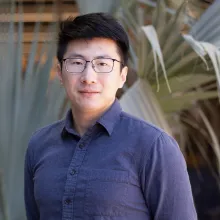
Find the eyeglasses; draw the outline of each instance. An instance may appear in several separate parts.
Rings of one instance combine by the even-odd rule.
[[[123,67],[124,65],[122,62],[115,59],[109,58],[96,58],[90,61],[85,60],[80,58],[65,58],[67,59],[63,59],[66,71],[70,73],[82,73],[85,69],[87,65],[87,63],[91,62],[92,63],[92,67],[96,73],[108,73],[112,71],[114,67],[114,63],[115,61],[121,63]]]

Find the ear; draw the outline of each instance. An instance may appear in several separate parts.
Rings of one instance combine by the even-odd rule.
[[[57,66],[57,75],[59,79],[61,84],[63,84],[62,71],[62,69],[60,63],[58,63]]]
[[[125,83],[127,78],[128,68],[126,65],[125,68],[124,66],[121,72],[121,76],[120,74],[121,79],[120,83],[119,88],[122,88],[124,84]]]

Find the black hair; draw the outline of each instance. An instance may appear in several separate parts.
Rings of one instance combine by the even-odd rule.
[[[124,29],[120,23],[112,16],[106,13],[91,13],[89,14],[81,15],[74,18],[70,17],[60,23],[60,30],[58,35],[57,56],[59,62],[62,67],[62,60],[65,53],[68,45],[70,41],[77,40],[82,40],[80,39],[90,40],[94,38],[105,38],[113,40],[116,43],[119,54],[124,65],[127,65],[129,46],[129,42],[128,37]]]

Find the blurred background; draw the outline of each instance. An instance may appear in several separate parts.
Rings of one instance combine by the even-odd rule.
[[[30,136],[36,129],[63,117],[69,107],[64,91],[56,77],[56,47],[57,33],[60,21],[68,17],[91,12],[108,12],[115,16],[124,27],[129,35],[131,45],[129,59],[129,73],[126,85],[118,91],[117,96],[124,110],[159,126],[175,137],[178,142],[187,162],[188,169],[199,220],[220,220],[220,214],[220,109],[219,100],[220,90],[220,0],[214,0],[107,0],[0,0],[0,163],[0,220],[24,220],[25,216],[23,196],[23,176],[24,156]]]

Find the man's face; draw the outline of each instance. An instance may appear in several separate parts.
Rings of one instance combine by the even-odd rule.
[[[112,71],[108,73],[97,73],[92,67],[92,63],[90,62],[87,63],[86,67],[82,73],[69,73],[66,69],[63,61],[62,71],[58,66],[58,75],[65,88],[68,97],[72,105],[75,109],[83,112],[96,111],[98,112],[107,108],[114,102],[116,93],[119,87],[120,89],[126,80],[127,72],[127,67],[124,67],[121,71],[121,63],[114,61],[114,65]],[[90,61],[98,57],[111,58],[116,60],[121,61],[117,48],[116,44],[113,40],[102,38],[96,38],[89,40],[78,40],[70,42],[65,53],[63,58],[77,58],[84,59]]]

